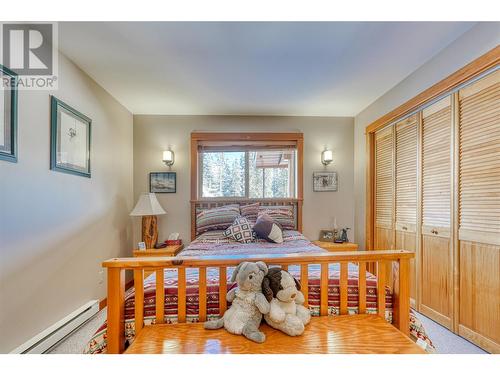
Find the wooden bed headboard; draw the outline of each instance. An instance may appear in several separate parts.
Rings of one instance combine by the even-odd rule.
[[[200,209],[208,209],[231,204],[237,204],[244,205],[259,202],[261,206],[293,206],[293,210],[295,222],[295,229],[300,232],[302,231],[302,200],[294,198],[289,198],[279,199],[275,198],[271,199],[239,199],[235,198],[227,199],[212,199],[196,200],[191,201],[191,240],[195,240],[197,231],[196,224],[196,216]]]

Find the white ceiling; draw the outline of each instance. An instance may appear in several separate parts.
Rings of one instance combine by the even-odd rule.
[[[218,114],[348,116],[354,116],[414,71],[475,24],[464,22],[339,22],[289,23],[157,22],[84,23],[66,22],[59,25],[60,50],[92,77],[134,114],[160,114],[183,115]]]

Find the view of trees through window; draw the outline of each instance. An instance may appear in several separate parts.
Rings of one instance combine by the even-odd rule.
[[[283,198],[292,197],[294,193],[294,150],[257,150],[255,151],[205,151],[201,153],[202,176],[202,197],[238,197],[261,198]]]

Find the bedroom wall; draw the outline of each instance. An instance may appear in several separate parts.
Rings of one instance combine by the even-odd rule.
[[[354,155],[355,213],[355,236],[362,249],[365,243],[366,167],[366,153],[365,128],[372,122],[464,66],[488,51],[500,44],[500,23],[479,23],[456,40],[413,73],[358,114],[355,118]]]
[[[160,202],[168,214],[159,217],[159,239],[163,240],[172,232],[178,232],[185,243],[190,241],[190,132],[195,131],[256,132],[277,132],[298,131],[304,133],[304,187],[303,230],[305,235],[312,239],[318,239],[319,229],[332,228],[333,216],[337,217],[338,225],[353,228],[354,222],[353,149],[353,118],[244,116],[160,116],[134,115],[134,190],[135,202],[141,193],[149,190],[149,172],[169,170],[162,162],[162,151],[171,146],[175,153],[176,159],[172,171],[177,172],[177,194],[157,194]],[[320,193],[312,191],[312,172],[324,170],[320,160],[321,152],[327,146],[334,151],[334,161],[327,170],[337,170],[339,177],[339,192]],[[134,225],[134,244],[140,240],[140,218],[136,218]]]
[[[0,353],[8,352],[92,299],[104,299],[106,292],[105,272],[100,279],[101,261],[113,257],[131,255],[131,220],[128,215],[133,206],[133,116],[103,89],[65,57],[59,55],[59,90],[52,92],[19,91],[19,118],[18,129],[19,163],[0,162],[0,333]],[[49,146],[50,108],[49,93],[73,106],[92,119],[91,170],[91,179],[49,170]]]

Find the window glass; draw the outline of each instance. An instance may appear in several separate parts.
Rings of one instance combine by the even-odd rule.
[[[245,152],[202,152],[201,162],[203,167],[202,172],[202,197],[245,197]]]
[[[259,150],[237,151],[201,151],[202,177],[201,175],[202,197],[237,197],[260,198],[289,198],[295,196],[295,150],[291,149],[283,150]]]
[[[292,151],[254,151],[249,153],[249,198],[285,198],[291,196],[291,178],[290,174],[292,159]]]

